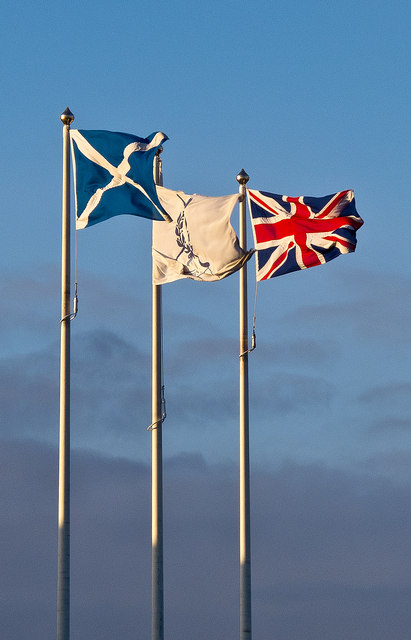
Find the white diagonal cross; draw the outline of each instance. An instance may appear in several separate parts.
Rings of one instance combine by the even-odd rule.
[[[141,185],[133,181],[130,177],[126,175],[130,169],[129,158],[132,153],[136,151],[147,151],[158,146],[161,142],[164,134],[158,132],[150,143],[146,144],[142,142],[132,142],[125,147],[123,153],[123,159],[117,167],[113,165],[86,140],[78,130],[73,129],[71,132],[71,139],[75,141],[80,152],[91,161],[99,165],[105,169],[113,176],[111,181],[104,187],[97,189],[95,193],[91,196],[85,208],[77,220],[77,228],[83,228],[87,226],[90,215],[100,203],[103,193],[109,190],[123,185],[127,183],[133,186],[141,192],[153,205],[164,218],[164,214],[153,201]]]

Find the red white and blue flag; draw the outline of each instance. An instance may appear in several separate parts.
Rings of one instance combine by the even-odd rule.
[[[256,253],[257,281],[264,280],[287,273],[323,264],[345,253],[354,252],[356,245],[356,231],[364,224],[355,207],[354,192],[350,190],[342,191],[335,194],[322,197],[292,197],[247,189]]]

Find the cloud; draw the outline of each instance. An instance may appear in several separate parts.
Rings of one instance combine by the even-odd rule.
[[[252,399],[256,406],[265,407],[267,416],[273,414],[302,414],[307,415],[307,411],[316,411],[318,417],[324,412],[328,412],[330,405],[335,394],[335,386],[326,380],[312,375],[290,374],[277,371],[273,369],[264,379],[253,382]]]
[[[332,636],[336,639],[373,640],[377,637],[401,640],[407,636],[411,621],[408,603],[411,590],[408,566],[411,486],[395,484],[378,477],[353,476],[317,465],[285,464],[276,471],[252,468],[252,545],[253,623],[255,635],[268,638],[274,633],[289,640],[301,640]],[[77,452],[72,453],[72,513],[71,536],[72,582],[72,634],[80,640],[92,637],[108,640],[121,634],[124,639],[149,636],[151,600],[150,471],[147,464]],[[203,458],[187,456],[166,460],[164,471],[165,626],[169,637],[221,637],[233,640],[238,637],[238,479],[235,465],[207,465]],[[28,441],[15,442],[3,439],[0,448],[0,482],[4,512],[1,541],[3,597],[0,604],[3,631],[9,640],[29,636],[36,640],[55,634],[57,529],[57,450]]]
[[[390,433],[390,435],[395,435],[395,433],[401,435],[404,433],[411,431],[411,416],[407,418],[402,418],[395,416],[387,416],[372,422],[369,428],[369,432],[374,435],[380,433]]]
[[[390,383],[385,385],[371,387],[360,395],[358,399],[361,405],[365,406],[368,412],[373,412],[376,416],[369,423],[368,431],[371,436],[381,435],[398,436],[405,434],[411,430],[411,383],[405,382]]]
[[[395,406],[411,411],[411,382],[400,381],[396,382],[392,382],[385,385],[373,386],[359,396],[359,400],[363,403],[369,406],[373,406],[377,405],[380,408],[387,408],[389,409]]]
[[[280,341],[275,344],[266,344],[262,347],[260,356],[263,362],[270,366],[296,365],[300,367],[320,365],[325,364],[335,358],[335,344],[330,341],[315,340],[311,338],[301,338],[293,337],[293,339],[288,338]]]
[[[361,465],[362,469],[369,472],[374,475],[378,474],[401,479],[404,482],[408,482],[411,463],[411,449],[398,448],[398,442],[396,442],[397,448],[394,447],[392,440],[389,445],[387,445],[383,451],[377,451],[362,460]]]
[[[60,311],[59,294],[59,270],[49,265],[35,265],[32,269],[23,273],[14,272],[10,274],[5,273],[0,283],[0,291],[2,299],[6,302],[7,312],[0,315],[0,323],[3,339],[3,354],[24,352],[35,343],[39,346],[43,346],[59,336],[59,315]]]
[[[261,286],[257,324],[257,348],[249,358],[250,410],[253,456],[279,462],[285,457],[302,460],[319,460],[351,466],[393,445],[386,440],[394,435],[397,447],[407,447],[407,422],[411,412],[409,386],[404,349],[399,343],[380,340],[378,350],[368,337],[360,338],[356,304],[374,293],[380,281],[374,276],[353,271],[346,282],[343,270],[324,269],[325,278],[309,275],[310,287],[306,288],[307,273]],[[80,315],[72,324],[72,445],[76,448],[89,448],[103,452],[143,459],[151,444],[146,429],[151,422],[150,287],[142,281],[138,286],[112,274],[109,278],[82,273],[80,292]],[[238,418],[238,386],[237,289],[227,280],[212,286],[186,282],[164,289],[164,375],[167,417],[164,427],[165,445],[170,454],[201,452],[208,460],[237,460]],[[22,313],[24,304],[11,285],[5,288],[13,299],[11,319],[5,336],[7,359],[0,361],[2,416],[1,432],[40,439],[56,444],[58,436],[58,317],[51,333],[41,321],[55,304],[56,275],[52,269],[14,283],[29,294],[34,317]],[[18,331],[28,330],[21,354],[7,342],[14,317]],[[33,353],[33,331],[42,338]],[[373,320],[365,308],[362,320],[371,325]],[[390,287],[383,277],[381,287],[386,293]],[[44,301],[43,309],[34,303],[36,299]],[[408,279],[399,282],[400,288],[405,287]]]
[[[0,294],[7,303],[7,313],[2,314],[0,321],[3,339],[3,353],[9,355],[17,353],[25,353],[45,347],[55,340],[59,340],[60,330],[60,267],[55,265],[41,264],[34,264],[21,272],[6,273],[0,284]],[[145,336],[150,330],[150,317],[151,307],[142,301],[137,294],[139,290],[135,282],[127,281],[127,287],[123,280],[112,275],[96,276],[81,269],[79,276],[79,314],[70,327],[74,337],[79,329],[82,333],[112,329],[113,323],[121,335],[128,332],[136,334],[138,330]],[[72,283],[72,298],[74,294],[74,287]]]
[[[409,277],[383,275],[364,270],[360,271],[349,270],[344,274],[338,271],[333,274],[332,284],[341,295],[342,301],[332,301],[301,306],[297,313],[291,312],[285,314],[284,319],[300,327],[312,328],[314,326],[321,327],[321,331],[326,338],[333,332],[338,332],[340,337],[356,335],[368,341],[381,343],[393,346],[408,345],[411,337],[411,307],[408,301],[411,283]]]
[[[327,351],[318,348],[315,368],[296,369],[298,354],[306,345],[309,351],[316,351],[316,341],[298,341],[295,347],[286,343],[276,350],[272,345],[254,351],[249,360],[250,382],[250,424],[253,458],[278,463],[285,457],[301,460],[335,460],[344,456],[346,466],[361,455],[366,459],[382,448],[381,438],[359,442],[359,438],[378,418],[377,412],[367,410],[366,420],[361,415],[363,401],[358,405],[346,402],[346,388],[326,375],[330,367]],[[86,448],[108,454],[143,460],[151,447],[151,436],[146,430],[151,421],[151,358],[146,349],[139,349],[115,332],[103,330],[74,334],[72,341],[71,408],[71,440],[73,448]],[[236,342],[212,338],[188,342],[185,351],[178,343],[168,347],[165,354],[165,391],[167,418],[164,424],[164,445],[168,454],[200,453],[209,461],[238,460],[238,356]],[[41,440],[56,445],[58,440],[59,406],[59,346],[57,342],[37,352],[4,359],[0,363],[2,415],[1,431],[3,435]]]
[[[145,349],[141,350],[115,332],[98,329],[72,336],[71,381],[71,441],[74,448],[89,448],[116,455],[140,456],[150,447],[150,437],[145,430],[151,422],[151,358]],[[215,339],[189,341],[184,349],[176,344],[166,351],[164,368],[167,417],[165,430],[172,453],[197,450],[213,455],[218,453],[233,458],[232,434],[237,432],[238,410],[238,360],[237,345],[234,341]],[[0,399],[3,407],[2,434],[43,440],[57,444],[59,415],[59,346],[56,342],[33,353],[0,360]],[[257,414],[269,418],[273,406],[277,415],[296,416],[306,412],[308,408],[315,408],[319,416],[328,410],[334,394],[333,386],[323,379],[308,375],[279,372],[292,351],[285,346],[282,356],[283,362],[266,363],[269,368],[261,381],[260,375],[266,352],[262,351],[263,363],[257,370],[258,377],[250,384],[253,408],[257,406]]]
[[[72,343],[71,386],[71,407],[72,443],[74,447],[87,447],[99,442],[101,447],[122,447],[123,437],[141,434],[146,440],[146,428],[150,421],[150,358],[111,332],[97,331],[77,337]],[[5,359],[0,362],[1,396],[3,407],[2,433],[45,440],[54,444],[58,436],[59,410],[59,347],[56,343],[36,353]]]

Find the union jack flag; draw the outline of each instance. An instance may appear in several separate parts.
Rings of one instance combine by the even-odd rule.
[[[247,189],[256,253],[257,281],[265,280],[276,276],[322,264],[331,260],[342,254],[354,251],[356,246],[356,231],[364,223],[355,208],[354,191],[347,190],[323,197],[292,197]]]

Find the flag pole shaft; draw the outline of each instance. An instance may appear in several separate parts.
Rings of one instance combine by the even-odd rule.
[[[57,640],[69,640],[70,626],[70,265],[70,125],[75,118],[67,108],[61,116],[63,124],[63,168],[62,191],[62,255],[61,278],[61,322],[60,365],[60,412],[59,435],[59,487],[58,510],[58,573],[57,596]]]
[[[163,582],[163,508],[162,449],[162,414],[161,397],[162,375],[162,290],[161,285],[152,285],[152,436],[152,640],[164,640],[164,605]],[[161,184],[161,162],[158,154],[156,155],[155,174],[155,184]]]
[[[251,640],[251,566],[250,523],[250,489],[249,458],[249,403],[248,380],[248,315],[247,292],[247,262],[239,272],[239,310],[240,370],[239,379],[240,453],[239,465],[240,469],[240,518],[239,529],[240,547],[240,640]],[[239,184],[239,239],[241,248],[247,250],[246,218],[246,185],[249,177],[243,169],[237,177]]]

